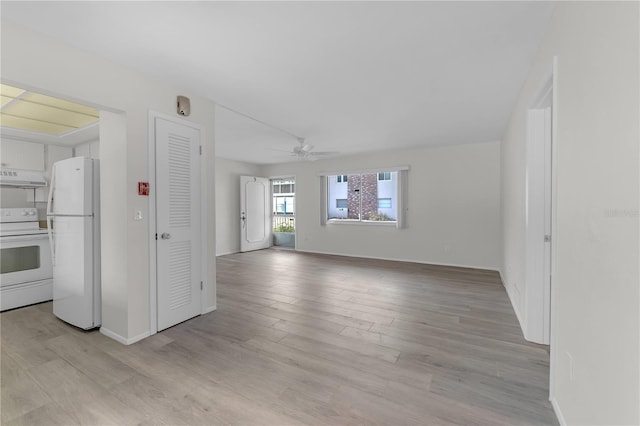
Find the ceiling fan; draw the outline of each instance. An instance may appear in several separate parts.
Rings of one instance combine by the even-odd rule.
[[[305,142],[305,138],[297,137],[297,140],[299,144],[298,146],[294,146],[293,150],[291,151],[291,155],[300,159],[314,161],[318,159],[318,157],[330,155],[337,154],[337,152],[325,152],[313,151],[314,146]]]

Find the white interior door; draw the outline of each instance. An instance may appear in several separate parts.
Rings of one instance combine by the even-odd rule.
[[[548,345],[550,341],[550,319],[551,289],[551,260],[552,254],[551,250],[552,218],[552,111],[551,107],[544,108],[544,231],[543,284],[543,342]]]
[[[551,190],[552,186],[551,165],[552,139],[551,124],[551,107],[528,110],[528,122],[526,186],[526,209],[525,312],[526,323],[525,332],[525,338],[530,341],[543,344],[549,344],[550,332],[551,266],[551,239],[552,199]]]
[[[271,247],[271,205],[270,182],[267,178],[248,176],[241,176],[240,194],[241,202],[241,239],[241,251],[244,252]]]
[[[200,130],[182,124],[155,117],[156,153],[156,241],[157,265],[157,327],[159,331],[198,315],[200,311],[202,290],[201,279],[201,210],[200,190],[201,174],[200,149]]]

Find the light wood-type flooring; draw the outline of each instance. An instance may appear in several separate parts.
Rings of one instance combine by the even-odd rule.
[[[281,425],[297,424],[352,425],[378,424],[395,425],[474,425],[557,424],[548,400],[549,348],[525,342],[497,272],[319,255],[272,249],[217,258],[218,310],[178,325],[132,345],[122,345],[96,332],[82,332],[53,317],[51,302],[1,313],[1,424],[73,425],[190,424]]]

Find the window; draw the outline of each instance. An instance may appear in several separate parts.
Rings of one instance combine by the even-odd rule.
[[[398,214],[397,209],[397,195],[398,187],[393,176],[399,172],[374,172],[357,174],[326,176],[327,192],[327,220],[332,221],[359,222],[396,222]],[[345,181],[348,185],[342,185]]]
[[[295,214],[295,200],[293,196],[274,196],[273,199],[274,214],[279,214],[290,215]]]
[[[276,194],[291,194],[295,193],[295,184],[291,182],[274,182],[273,185],[273,193]]]
[[[391,198],[379,198],[378,201],[378,208],[381,209],[388,209],[392,208],[392,202]]]
[[[295,214],[295,180],[291,178],[282,179],[272,180],[272,200],[273,214],[279,216],[289,216]]]

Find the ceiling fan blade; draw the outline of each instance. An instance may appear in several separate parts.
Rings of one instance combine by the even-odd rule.
[[[287,153],[291,153],[291,151],[287,150],[280,149],[268,148],[264,148],[270,151],[273,151]]]
[[[319,156],[334,155],[340,153],[335,151],[331,152],[323,152],[317,151],[319,152],[314,151],[312,152],[308,153],[312,155]]]

